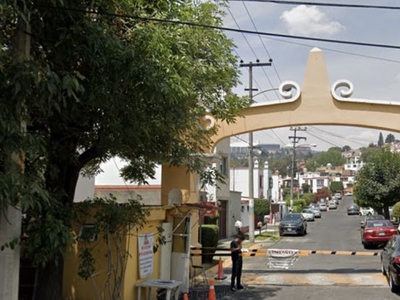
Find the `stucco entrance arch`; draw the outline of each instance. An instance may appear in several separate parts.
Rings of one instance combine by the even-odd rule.
[[[255,104],[243,111],[243,117],[237,119],[233,125],[222,122],[212,122],[218,129],[217,134],[212,137],[215,146],[220,140],[232,136],[250,132],[281,127],[307,125],[339,125],[365,127],[400,132],[400,102],[395,102],[352,98],[353,84],[347,80],[338,80],[331,86],[329,81],[328,74],[324,59],[323,53],[319,48],[314,48],[309,55],[302,88],[297,83],[288,81],[281,84],[279,92],[284,99],[278,101]]]

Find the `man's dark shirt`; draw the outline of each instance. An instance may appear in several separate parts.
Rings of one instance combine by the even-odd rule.
[[[241,258],[241,253],[242,251],[240,249],[236,251],[232,251],[231,254],[231,259],[234,260],[239,260],[237,259]],[[232,241],[230,245],[231,249],[234,248],[238,248],[239,246],[239,245],[236,241]]]

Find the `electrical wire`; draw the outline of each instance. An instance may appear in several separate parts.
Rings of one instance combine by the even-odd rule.
[[[248,46],[253,54],[255,58],[259,58],[258,57],[246,36],[243,32],[242,35]],[[239,24],[233,14],[229,7],[227,7],[229,13],[231,17],[235,23],[238,29],[242,29],[241,28]],[[265,75],[272,88],[274,88],[272,83],[267,73],[266,72],[264,67],[261,68]],[[279,94],[275,93],[278,97],[279,99]],[[260,35],[259,37],[262,42]],[[270,58],[269,54],[267,53],[269,57]]]
[[[251,34],[284,38],[291,39],[309,40],[330,43],[344,44],[356,46],[367,47],[383,48],[390,49],[400,49],[400,45],[384,44],[371,43],[363,42],[357,42],[345,40],[318,38],[303,36],[291,35],[267,32],[260,32],[252,30],[248,30],[238,29],[228,27],[218,26],[187,21],[182,21],[176,20],[147,17],[127,14],[118,14],[114,13],[100,12],[93,10],[84,10],[67,7],[61,7],[44,5],[36,4],[37,7],[41,7],[49,9],[65,11],[69,11],[78,12],[90,15],[99,15],[112,17],[127,18],[135,19],[145,21],[149,21],[177,25],[183,25],[202,28],[213,29],[231,32],[236,32],[246,34]]]
[[[272,63],[273,68],[278,78],[280,84],[282,81],[278,71],[277,70],[276,64],[272,61],[271,56],[263,40],[259,34],[258,36],[259,38],[263,47],[270,59]],[[247,6],[244,0],[242,3],[248,15],[255,30],[258,31],[258,29],[255,23]],[[270,83],[272,88],[274,88],[274,87],[270,81]],[[279,96],[278,97],[279,99]]]
[[[271,0],[245,0],[243,1],[250,2],[258,2],[275,4],[292,5],[299,5],[320,6],[331,7],[352,8],[373,9],[399,10],[400,10],[400,7],[395,6],[375,5],[352,4],[331,3],[327,2],[319,2],[297,1],[291,1]],[[230,0],[230,2],[233,2],[242,1],[244,0]]]
[[[315,138],[316,138],[335,147],[340,147],[341,149],[341,146],[333,142],[323,138],[311,132],[308,133]]]
[[[333,132],[326,131],[317,127],[311,126],[310,126],[311,128],[319,131],[326,134],[349,141],[355,143],[357,143],[361,145],[365,145],[363,143],[368,143],[371,142],[366,140],[355,138],[351,138],[351,139]]]
[[[383,61],[387,62],[398,63],[400,64],[400,60],[396,60],[379,57],[367,55],[356,53],[340,50],[325,47],[321,47],[319,46],[320,49],[333,52],[349,55],[360,57],[377,60]],[[277,38],[266,37],[262,37],[263,39],[267,39],[272,40],[279,42],[286,43],[308,47],[312,48],[316,46],[314,45],[304,43],[296,42],[290,40],[286,40]]]

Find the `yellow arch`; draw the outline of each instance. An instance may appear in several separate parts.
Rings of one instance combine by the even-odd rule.
[[[310,51],[305,73],[304,81],[302,89],[294,82],[284,82],[280,87],[280,94],[286,99],[279,101],[256,104],[243,111],[243,117],[237,119],[234,124],[228,124],[224,122],[215,122],[218,129],[217,133],[212,138],[214,146],[221,140],[227,137],[255,131],[290,126],[313,125],[339,125],[365,127],[400,132],[400,102],[359,99],[352,98],[353,87],[352,83],[346,80],[340,80],[330,86],[327,70],[322,52],[318,47]],[[292,92],[287,92],[290,87]]]

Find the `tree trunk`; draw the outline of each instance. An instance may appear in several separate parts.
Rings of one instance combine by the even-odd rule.
[[[389,205],[385,204],[384,205],[383,209],[384,217],[389,220],[390,218]]]
[[[34,296],[34,300],[62,300],[63,274],[63,258],[61,257],[55,261],[49,262],[44,268],[39,268],[38,273],[37,281]]]

